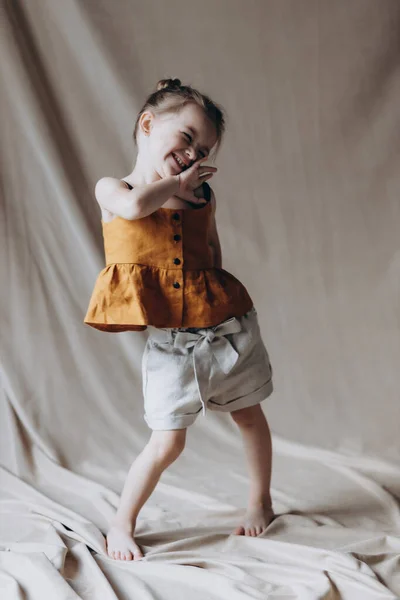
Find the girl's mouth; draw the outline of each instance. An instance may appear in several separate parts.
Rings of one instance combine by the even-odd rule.
[[[178,169],[181,171],[185,170],[188,167],[182,163],[178,162],[177,158],[173,153],[172,156],[174,160],[174,162]]]

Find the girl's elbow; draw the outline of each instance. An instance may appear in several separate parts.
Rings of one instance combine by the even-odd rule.
[[[140,218],[143,216],[141,208],[140,203],[137,198],[132,197],[134,198],[130,198],[129,202],[126,207],[125,206],[124,213],[125,213],[123,217],[124,218],[128,220],[135,220]]]

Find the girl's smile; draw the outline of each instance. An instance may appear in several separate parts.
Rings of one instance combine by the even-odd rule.
[[[188,169],[188,165],[184,163],[180,157],[177,154],[173,153],[172,154],[173,160],[175,165],[179,172],[184,171],[187,167]]]

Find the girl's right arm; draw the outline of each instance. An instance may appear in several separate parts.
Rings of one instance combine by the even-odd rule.
[[[149,215],[159,208],[171,197],[178,194],[181,199],[197,204],[199,201],[194,192],[201,184],[214,175],[218,168],[200,165],[209,157],[205,156],[197,160],[186,170],[176,175],[169,176],[145,185],[136,185],[131,191],[121,180],[110,177],[105,177],[99,180],[95,188],[95,195],[100,206],[113,214],[128,220],[139,219]]]
[[[128,220],[133,220],[142,218],[152,213],[163,205],[168,199],[179,191],[180,183],[178,175],[173,175],[148,184],[135,186],[131,191],[124,182],[118,179],[110,177],[104,177],[97,182],[95,189],[95,197],[100,206],[113,214]]]

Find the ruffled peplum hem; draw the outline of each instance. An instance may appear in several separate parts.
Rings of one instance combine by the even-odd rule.
[[[185,327],[211,327],[233,316],[240,317],[252,308],[253,302],[244,285],[230,273],[221,268],[216,267],[192,270],[162,268],[155,266],[127,263],[114,263],[106,266],[99,274],[96,281],[85,318],[84,323],[98,330],[108,332],[143,331],[149,326],[160,328]]]

